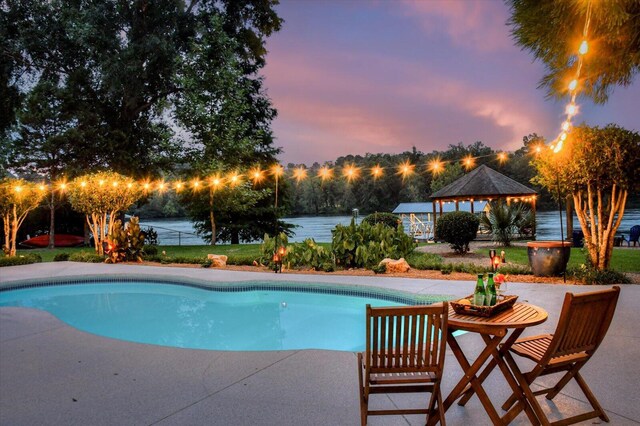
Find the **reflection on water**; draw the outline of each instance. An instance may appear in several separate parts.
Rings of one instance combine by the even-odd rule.
[[[322,217],[313,217],[283,218],[285,222],[298,226],[294,230],[295,234],[289,242],[300,242],[307,238],[313,238],[318,242],[331,242],[331,230],[338,224],[348,225],[352,216],[336,216]],[[158,233],[159,243],[163,245],[200,245],[205,243],[201,238],[197,236],[191,222],[184,219],[160,219],[156,220],[142,220],[141,227],[151,226],[155,228]],[[537,212],[537,240],[555,240],[560,239],[560,220],[558,211],[548,211],[544,212]],[[621,224],[619,228],[618,233],[628,236],[631,227],[640,223],[640,209],[627,209],[625,213]],[[577,218],[574,214],[574,229],[581,229]],[[566,235],[566,218],[563,211],[564,224],[563,224],[565,237]],[[405,230],[408,230],[408,221],[405,225]]]

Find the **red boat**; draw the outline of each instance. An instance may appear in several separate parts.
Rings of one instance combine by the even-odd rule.
[[[83,236],[72,235],[68,234],[55,234],[54,239],[54,243],[55,247],[75,247],[83,245],[85,241]],[[35,237],[31,238],[20,243],[20,245],[35,248],[44,248],[48,247],[49,243],[49,234],[45,234]]]

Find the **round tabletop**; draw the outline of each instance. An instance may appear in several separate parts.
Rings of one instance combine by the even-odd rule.
[[[450,305],[449,307],[448,324],[451,329],[494,334],[491,332],[509,329],[520,329],[540,324],[547,320],[548,315],[546,311],[539,307],[525,303],[516,303],[513,307],[490,317],[484,317],[460,314],[456,313]]]

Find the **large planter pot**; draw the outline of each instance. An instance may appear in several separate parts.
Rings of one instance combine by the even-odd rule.
[[[566,269],[566,266],[570,257],[572,243],[559,241],[535,241],[527,243],[529,263],[532,269],[534,276],[561,276]]]

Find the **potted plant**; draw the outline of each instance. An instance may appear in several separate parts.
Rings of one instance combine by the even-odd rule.
[[[572,243],[565,241],[532,241],[527,243],[528,255],[529,263],[532,269],[534,276],[561,276],[564,272],[570,256]]]

